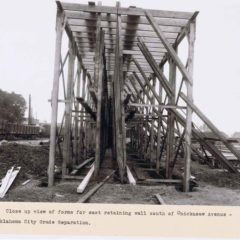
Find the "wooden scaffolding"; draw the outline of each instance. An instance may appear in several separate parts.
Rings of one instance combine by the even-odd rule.
[[[94,162],[88,174],[88,179],[92,175],[97,177],[104,159],[106,149],[112,149],[113,166],[117,171],[120,181],[124,183],[126,176],[132,175],[127,165],[128,154],[135,151],[141,159],[158,173],[164,168],[164,179],[159,179],[159,182],[173,182],[174,168],[178,161],[182,161],[184,173],[180,178],[184,187],[184,191],[189,191],[190,179],[190,165],[193,158],[203,158],[211,156],[230,172],[238,172],[237,168],[232,164],[212,141],[207,140],[205,136],[193,122],[191,115],[195,114],[215,135],[239,161],[240,154],[233,145],[196,106],[193,102],[193,66],[196,20],[198,13],[141,9],[133,6],[127,8],[121,7],[119,2],[115,7],[103,6],[90,1],[88,5],[57,2],[56,33],[56,42],[53,89],[51,99],[52,113],[49,163],[49,186],[53,186],[56,146],[60,148],[63,156],[62,173],[63,177],[68,175],[74,166],[81,166],[93,160]],[[178,47],[185,38],[187,42],[187,60],[184,64],[178,54]],[[62,101],[65,105],[65,110],[60,130],[57,126],[58,103]],[[68,51],[63,59],[62,52],[62,39],[64,31],[67,35],[69,40]],[[63,83],[64,100],[59,99],[59,82],[61,78]],[[64,69],[67,65],[67,83],[65,87]],[[202,147],[202,151],[192,143],[193,138]],[[60,132],[63,132],[63,145],[59,143]]]

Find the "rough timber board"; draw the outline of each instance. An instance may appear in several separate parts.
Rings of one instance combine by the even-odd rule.
[[[86,12],[105,13],[115,14],[117,13],[117,9],[116,7],[96,6],[91,6],[83,4],[69,3],[60,2],[61,6],[62,6],[63,10],[80,11]],[[188,12],[167,11],[161,10],[152,10],[148,9],[154,17],[170,18],[189,19],[190,19],[193,14],[194,13]],[[140,16],[144,16],[145,14],[143,9],[139,8],[119,8],[118,10],[118,14],[123,15]]]
[[[167,18],[161,17],[156,17],[156,19],[159,25],[164,26],[172,26],[183,27],[187,24],[188,20],[186,19]],[[78,12],[66,10],[64,12],[66,16],[70,19],[76,19],[87,20],[96,21],[96,16],[91,13],[87,12]],[[148,25],[149,23],[145,16],[135,17],[137,16],[122,16],[122,23],[127,23],[143,25]],[[113,22],[116,22],[116,16],[114,15],[107,15],[106,13],[102,13],[102,21],[107,22],[110,24]]]
[[[135,30],[142,31],[148,31],[153,32],[152,27],[146,24],[140,24],[134,23],[128,22],[130,23],[122,23],[122,29],[124,29],[130,31],[137,31]],[[97,25],[95,21],[89,20],[70,19],[69,20],[68,18],[68,22],[70,26],[84,26],[92,28],[97,27]],[[178,33],[181,31],[181,27],[173,26],[164,26],[164,25],[160,28],[165,32],[174,33]],[[116,29],[116,22],[112,22],[110,25],[108,21],[101,21],[101,27],[103,28]]]

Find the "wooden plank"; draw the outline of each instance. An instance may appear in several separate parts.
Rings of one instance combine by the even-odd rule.
[[[51,118],[50,139],[49,159],[48,172],[48,187],[52,187],[54,183],[54,172],[56,148],[56,141],[57,123],[58,103],[59,81],[60,72],[61,66],[61,55],[62,35],[63,31],[62,27],[63,23],[63,16],[62,12],[59,8],[57,11],[56,22],[56,35],[55,50],[54,71],[53,88],[52,86],[51,107],[52,107],[51,112]]]
[[[182,180],[180,179],[145,179],[144,182],[149,183],[167,183],[171,184],[169,183],[175,184],[182,183]]]
[[[92,176],[94,172],[95,165],[93,164],[91,168],[83,180],[80,184],[77,189],[77,193],[83,193]]]
[[[0,193],[0,198],[3,198],[5,194],[4,193],[10,180],[14,167],[13,167],[9,169],[4,177],[1,182]]]
[[[95,49],[96,45],[96,43],[94,43],[92,44],[91,42],[83,43],[80,41],[76,41],[77,45],[78,45],[79,49],[84,49],[82,50],[86,51],[90,50]],[[139,47],[137,45],[137,41],[136,44],[123,44],[124,54],[126,54],[125,51],[132,51],[131,55],[137,52],[139,52]],[[159,47],[154,46],[154,47],[149,46],[151,47],[148,47],[150,52],[158,53],[162,55],[168,51],[163,47],[157,46]],[[109,52],[114,49],[115,49],[115,45],[113,44],[105,44],[105,49],[109,50],[106,52]]]
[[[156,38],[158,37],[156,33],[154,31],[150,31],[130,30],[121,30],[121,34],[124,36],[132,37],[133,36],[138,36]],[[96,27],[90,27],[80,26],[70,25],[70,28],[72,32],[89,33],[94,34],[96,31]],[[172,39],[176,40],[178,33],[170,32],[165,32],[164,34],[167,39]],[[105,30],[106,35],[112,35],[116,36],[116,29],[103,28],[104,32]]]
[[[133,176],[128,166],[126,166],[127,172],[128,182],[129,180],[130,185],[136,185],[136,181]]]
[[[185,80],[188,81],[189,84],[192,84],[192,76],[190,75],[185,67],[181,61],[173,47],[170,44],[167,39],[167,38],[158,25],[153,17],[150,12],[146,11],[145,10],[146,16],[147,18],[158,36],[164,45],[172,59],[173,59],[179,70],[182,74],[183,75]]]
[[[123,54],[126,55],[142,55],[141,51],[139,50],[123,50]],[[155,56],[164,56],[165,54],[165,52],[159,51],[160,52],[156,51],[152,51],[152,55]]]
[[[72,32],[73,35],[76,40],[77,41],[82,42],[86,42],[95,43],[96,41],[96,33],[94,32],[85,33],[83,32]],[[144,42],[145,40],[146,44],[159,44],[159,47],[164,47],[164,46],[161,41],[158,37],[144,37]],[[126,42],[124,43],[131,44],[136,43],[138,42],[137,37],[138,36],[127,36],[123,35],[121,42]],[[115,42],[113,39],[114,35],[105,34],[105,41],[109,41],[115,44]],[[168,39],[168,40],[170,44],[174,44],[176,40],[177,39]]]
[[[165,26],[169,26],[184,27],[188,23],[188,19],[183,19],[169,18],[157,17],[156,20],[159,25]],[[66,15],[68,19],[75,19],[86,20],[95,21],[97,20],[97,16],[88,12],[78,12],[65,10],[64,12]],[[130,16],[122,16],[122,22],[125,23],[129,23],[143,25],[149,25],[149,23],[145,16],[142,16],[139,18],[134,17]],[[103,13],[101,15],[102,21],[107,22],[111,25],[113,21],[113,23],[117,21],[116,15],[112,15]]]
[[[96,46],[96,40],[91,38],[90,39],[84,38],[77,38],[76,36],[76,43],[81,47],[90,47],[95,48]],[[167,52],[167,51],[163,45],[159,43],[150,43],[145,41],[146,45],[149,49],[151,51],[158,51]],[[129,50],[139,50],[137,43],[139,41],[126,41],[122,40],[121,43],[122,44],[124,49]],[[110,41],[105,39],[104,41],[106,49],[111,49],[115,47],[115,42]]]
[[[151,108],[153,107],[163,109],[186,109],[186,107],[184,106],[171,105],[167,105],[159,104],[160,105],[154,104],[145,104],[133,103],[129,103],[129,106],[142,107],[147,107]]]
[[[148,24],[149,25],[143,24],[138,24],[130,22],[126,23],[122,23],[121,27],[126,30],[129,31],[152,31],[152,27]],[[68,22],[70,26],[85,26],[93,28],[97,26],[96,22],[91,20],[86,20],[72,19],[68,19]],[[161,28],[164,32],[169,33],[178,33],[181,31],[181,27],[171,26],[166,26],[162,25]],[[108,21],[101,21],[101,28],[116,29],[117,25],[117,23],[116,22],[112,22],[110,25]]]
[[[0,198],[4,198],[5,195],[11,186],[16,177],[19,172],[21,168],[22,167],[17,167],[15,171],[13,166],[9,171],[8,169],[6,176],[3,178],[1,187],[0,188]]]
[[[128,66],[130,67],[123,66],[123,71],[125,72],[129,71],[128,72],[138,71],[138,69],[137,68],[133,66]],[[85,63],[85,65],[86,69],[90,70],[94,68],[94,65],[91,64],[91,66],[89,63]],[[145,72],[146,73],[153,73],[152,69],[148,67],[143,67],[143,69]],[[106,66],[106,70],[109,71],[114,71],[114,66],[112,65],[110,66]]]
[[[20,185],[24,186],[29,183],[32,179],[29,179],[25,181]]]
[[[159,203],[159,204],[164,205],[166,204],[162,197],[161,198],[160,194],[155,194],[154,196],[156,197]]]
[[[77,166],[75,168],[70,174],[73,175],[75,175],[78,171],[89,163],[93,161],[94,159],[94,157],[92,157],[88,159],[83,162]]]
[[[80,198],[78,202],[80,203],[84,203],[85,202],[94,194],[108,181],[115,172],[114,170],[112,173],[105,178],[102,180],[104,181],[102,181],[96,185],[90,190],[81,198]]]
[[[69,3],[59,2],[64,10],[75,11],[79,11],[97,13],[102,13],[117,14],[117,10],[115,7],[99,6],[90,6],[85,4]],[[185,19],[189,19],[194,14],[190,12],[171,11],[155,10],[148,9],[149,12],[155,17],[174,18]],[[139,8],[119,8],[118,13],[118,14],[122,15],[139,16],[144,16],[145,14],[143,9]]]
[[[89,55],[89,57],[94,55],[95,49],[93,48],[86,48],[88,47],[81,48],[78,46],[79,53],[86,54],[84,55]],[[140,50],[124,50],[123,53],[123,55],[132,55],[137,56],[142,59],[142,54]],[[165,52],[159,51],[154,51],[151,53],[153,57],[160,60],[165,54]],[[105,49],[105,53],[108,55],[109,53],[110,55],[114,53],[113,49]]]
[[[83,180],[84,178],[84,176],[76,176],[66,175],[62,177],[63,179],[68,180]]]
[[[83,57],[83,61],[85,59],[93,59],[94,55],[94,52],[92,50],[87,52],[87,56],[86,53]],[[113,57],[114,59],[115,54],[110,51],[106,51],[108,52],[105,52],[106,58],[112,60]],[[139,52],[138,54],[135,54],[134,58],[140,60],[140,59],[145,61],[145,57]],[[158,56],[155,52],[155,54],[153,54],[154,59],[160,61],[162,58],[162,56]],[[126,60],[127,59],[131,59],[131,57],[126,55],[130,55],[128,54],[123,54]]]

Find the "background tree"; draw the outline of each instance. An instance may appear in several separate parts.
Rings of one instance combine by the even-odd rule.
[[[7,120],[8,122],[15,123],[22,123],[23,119],[24,121],[24,116],[26,108],[26,102],[22,95],[14,93],[15,92],[9,93],[0,89],[0,119]]]

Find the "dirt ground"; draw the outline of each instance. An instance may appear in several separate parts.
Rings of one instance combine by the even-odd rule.
[[[93,203],[109,203],[138,204],[158,204],[154,195],[159,193],[167,204],[190,205],[219,205],[240,206],[240,174],[231,174],[218,169],[211,169],[206,165],[201,165],[196,162],[192,162],[192,175],[195,176],[199,186],[195,188],[193,192],[185,193],[178,190],[172,185],[161,184],[149,185],[138,184],[134,186],[127,184],[120,184],[114,177],[109,181],[92,196],[88,202]],[[37,202],[77,202],[84,194],[78,194],[76,190],[81,180],[58,180],[53,188],[44,187],[42,182],[46,182],[48,159],[48,152],[49,150],[47,146],[29,146],[14,144],[7,144],[0,146],[0,178],[3,178],[9,168],[14,165],[22,167],[17,178],[6,195],[1,201],[14,201]],[[105,168],[101,174],[103,179],[111,170]],[[87,187],[86,192],[96,184],[92,181]],[[29,183],[23,186],[22,183],[28,179],[32,179]],[[61,165],[60,159],[58,155],[56,165]],[[79,173],[83,175],[86,173]]]

